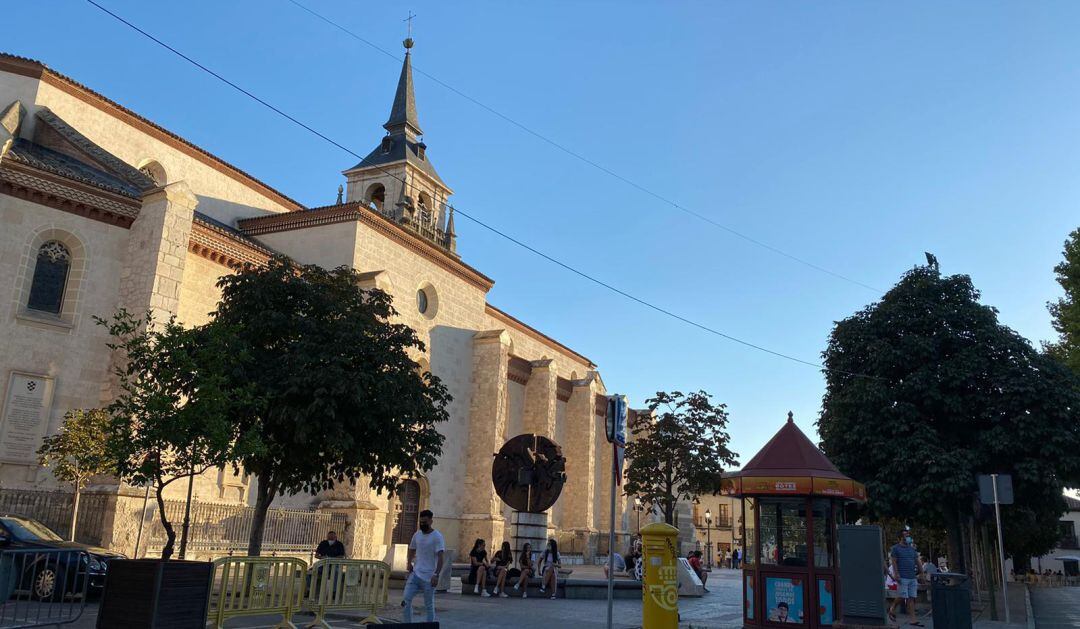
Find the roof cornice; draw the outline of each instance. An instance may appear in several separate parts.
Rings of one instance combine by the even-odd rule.
[[[486,303],[486,313],[515,329],[530,336],[544,344],[556,349],[581,362],[589,368],[597,367],[591,360],[549,336],[490,304]]]
[[[252,236],[307,228],[338,223],[355,221],[370,227],[379,233],[433,262],[442,268],[465,280],[486,293],[495,284],[493,280],[445,250],[358,202],[346,203],[301,211],[238,220],[238,227],[245,233]]]
[[[231,178],[276,201],[293,212],[304,208],[301,204],[233,165],[84,85],[51,69],[42,62],[6,53],[0,53],[0,71],[38,79],[102,111]]]

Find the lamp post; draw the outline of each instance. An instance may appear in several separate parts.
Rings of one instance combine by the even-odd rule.
[[[636,496],[634,498],[634,509],[636,513],[637,525],[637,532],[639,536],[641,529],[640,524],[640,520],[641,512],[643,509],[640,497]]]
[[[711,571],[712,565],[711,529],[712,514],[710,509],[707,509],[705,513],[705,517],[707,537],[706,549],[707,553],[707,569]]]

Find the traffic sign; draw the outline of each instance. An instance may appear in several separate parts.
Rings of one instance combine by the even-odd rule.
[[[998,474],[994,475],[978,475],[977,477],[979,488],[980,502],[984,504],[997,504],[1008,505],[1014,503],[1014,496],[1011,475],[1007,474]],[[996,497],[995,501],[994,480],[995,475],[997,480]]]

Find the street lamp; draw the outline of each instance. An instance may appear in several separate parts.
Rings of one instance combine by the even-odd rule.
[[[643,508],[641,500],[639,496],[634,496],[634,509],[636,513],[637,525],[637,531],[640,536],[640,529],[641,531],[640,523],[640,519]]]
[[[707,568],[711,571],[712,565],[711,529],[711,525],[712,517],[711,510],[707,509],[705,513],[705,517],[707,537],[706,550],[707,548]]]

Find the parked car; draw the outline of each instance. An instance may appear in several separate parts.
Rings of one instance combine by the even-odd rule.
[[[40,555],[15,553],[9,554],[17,559],[7,567],[17,570],[15,585],[19,590],[28,591],[37,600],[60,600],[66,594],[83,592],[83,579],[87,579],[86,590],[89,595],[100,594],[104,586],[109,560],[126,557],[124,555],[84,544],[64,540],[61,536],[40,521],[15,515],[0,515],[0,551],[9,549],[42,550],[54,549],[72,552],[44,553]]]

